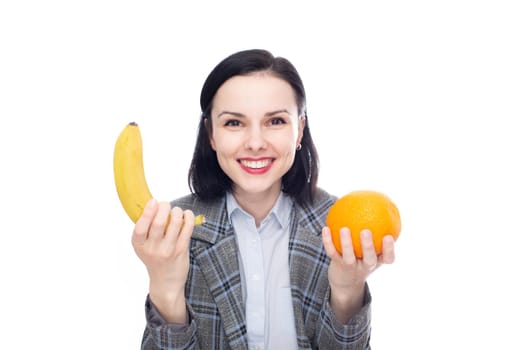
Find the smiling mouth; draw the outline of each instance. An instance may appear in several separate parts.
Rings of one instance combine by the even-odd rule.
[[[269,166],[273,161],[272,159],[266,159],[262,160],[239,160],[240,164],[245,167],[247,168],[254,169],[261,169]]]

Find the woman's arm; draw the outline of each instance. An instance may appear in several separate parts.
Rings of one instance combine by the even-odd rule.
[[[194,215],[190,210],[183,211],[177,207],[171,208],[170,203],[151,200],[147,205],[142,215],[136,223],[132,238],[133,247],[137,255],[145,265],[148,272],[150,282],[149,289],[149,294],[146,304],[146,310],[147,324],[143,339],[143,349],[153,349],[160,348],[167,349],[190,348],[190,343],[194,342],[196,326],[189,323],[188,313],[184,290],[189,271],[189,244],[194,225]]]
[[[349,230],[344,227],[341,232],[342,255],[338,253],[333,244],[329,228],[325,227],[322,232],[324,248],[331,260],[328,270],[329,293],[326,305],[321,316],[321,328],[332,330],[332,338],[325,335],[318,345],[323,346],[329,344],[334,348],[342,347],[354,349],[369,349],[370,327],[370,307],[371,299],[366,280],[371,273],[384,263],[392,264],[395,258],[394,249],[394,239],[390,236],[386,236],[383,240],[383,253],[378,256],[375,251],[371,233],[365,229],[361,234],[361,243],[363,250],[363,258],[359,260],[355,257]]]

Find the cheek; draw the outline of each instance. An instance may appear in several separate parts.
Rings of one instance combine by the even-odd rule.
[[[212,132],[211,130],[210,140],[210,144],[213,150],[217,152],[218,153],[221,148],[222,144],[223,144],[222,140],[221,133],[216,131],[216,127],[215,125]]]
[[[216,133],[210,141],[212,145],[213,150],[214,149],[218,156],[224,155],[228,155],[233,153],[235,149],[235,143],[234,139],[230,136],[231,137],[227,137],[224,135],[219,134],[221,133]]]
[[[290,140],[292,139],[288,136],[289,137],[284,137],[274,140],[274,145],[278,148],[280,153],[284,156],[289,157],[294,155],[295,153],[295,142]]]

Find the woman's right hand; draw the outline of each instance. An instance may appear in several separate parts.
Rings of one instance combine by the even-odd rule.
[[[187,323],[187,317],[184,290],[189,268],[189,244],[194,226],[194,213],[189,210],[182,211],[178,206],[170,210],[170,202],[158,202],[152,198],[147,204],[142,215],[136,223],[132,237],[132,245],[137,255],[145,265],[149,274],[150,284],[149,292],[150,299],[162,315],[168,322]],[[169,217],[169,224],[165,225]]]

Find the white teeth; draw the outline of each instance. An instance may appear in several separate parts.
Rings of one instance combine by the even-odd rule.
[[[255,169],[259,169],[268,166],[271,162],[270,158],[265,160],[254,161],[242,160],[240,162],[243,166]]]

